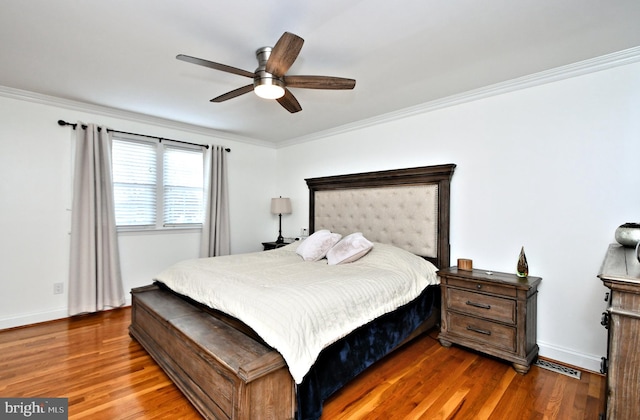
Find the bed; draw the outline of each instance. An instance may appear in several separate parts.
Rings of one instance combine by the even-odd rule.
[[[408,287],[410,295],[391,305],[391,298],[381,298],[380,284],[394,281],[395,273],[385,272],[389,255],[397,266],[418,267],[414,271],[432,271],[449,265],[449,212],[450,182],[456,165],[441,165],[305,179],[309,189],[309,228],[314,239],[328,232],[343,238],[366,238],[373,246],[353,262],[333,265],[336,252],[316,261],[303,261],[308,274],[296,277],[280,265],[299,267],[305,241],[265,252],[180,263],[160,273],[153,284],[132,290],[132,319],[130,333],[158,363],[205,418],[228,419],[317,419],[321,416],[323,402],[362,371],[405,343],[437,325],[439,321],[439,285],[419,281],[417,286]],[[349,314],[316,320],[308,326],[287,311],[303,302],[302,312],[314,312],[314,306],[331,306],[333,298],[320,299],[323,295],[314,283],[324,271],[368,273],[380,268],[380,277],[361,284],[354,281],[326,280],[330,287],[337,290],[349,282],[357,289],[343,294],[358,295],[363,302],[371,302],[375,316],[358,314],[354,307],[347,307]],[[303,289],[311,289],[322,303],[285,297],[284,291],[292,282],[305,280]],[[268,328],[285,331],[310,330],[302,346],[287,346]],[[221,282],[203,295],[198,294],[213,266],[226,269],[211,277]],[[255,279],[255,286],[239,285],[250,270],[272,280]],[[335,326],[329,336],[314,327]],[[240,269],[231,268],[231,260],[243,260]],[[268,309],[270,304],[274,313],[258,312],[262,306]],[[239,306],[251,313],[240,317]],[[364,296],[364,290],[370,288],[372,294]],[[257,264],[268,264],[256,271]],[[295,318],[296,324],[286,323]]]

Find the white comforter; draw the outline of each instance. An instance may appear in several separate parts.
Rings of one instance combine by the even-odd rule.
[[[267,343],[281,353],[296,383],[301,383],[322,349],[375,318],[392,311],[416,298],[427,286],[438,282],[435,266],[421,258],[393,246],[376,243],[368,255],[350,264],[328,266],[326,259],[316,262],[306,262],[295,252],[298,242],[272,251],[182,261],[161,272],[156,278],[175,291],[238,318],[255,330]]]

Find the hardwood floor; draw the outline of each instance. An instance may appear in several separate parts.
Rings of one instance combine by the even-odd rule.
[[[561,419],[596,419],[602,410],[604,378],[600,375],[584,371],[579,380],[533,366],[527,375],[519,375],[506,363],[455,347],[447,349],[439,346],[435,331],[417,339],[398,352],[375,365],[326,402],[322,419]],[[147,354],[128,334],[130,308],[125,308],[98,314],[51,322],[23,328],[0,331],[0,397],[68,397],[70,419],[200,419],[198,413]]]

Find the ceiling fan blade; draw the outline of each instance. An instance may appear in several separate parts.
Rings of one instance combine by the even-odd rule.
[[[347,89],[352,89],[355,87],[356,81],[352,79],[338,77],[322,76],[285,76],[284,79],[285,84],[289,87],[316,89],[332,89],[336,90]]]
[[[251,78],[255,77],[255,73],[244,70],[230,66],[206,60],[182,54],[180,54],[175,57],[179,60],[211,68],[217,70]]]
[[[304,39],[294,34],[287,32],[285,32],[276,43],[272,50],[265,67],[266,72],[270,73],[277,77],[282,77],[295,61],[304,43]]]
[[[289,90],[285,88],[285,95],[276,100],[287,110],[291,113],[295,113],[301,111],[302,107],[294,96]]]
[[[249,92],[253,91],[255,85],[250,84],[231,91],[210,100],[210,102],[222,102],[239,96]]]

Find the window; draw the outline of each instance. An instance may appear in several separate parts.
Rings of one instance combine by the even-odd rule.
[[[200,226],[203,221],[203,153],[200,147],[177,146],[166,141],[158,142],[114,136],[112,158],[116,222],[119,227],[134,227],[152,229],[159,229],[169,227],[181,227]]]
[[[201,150],[188,149],[169,146],[164,146],[163,155],[163,203],[164,225],[202,224],[203,219],[203,154]]]

